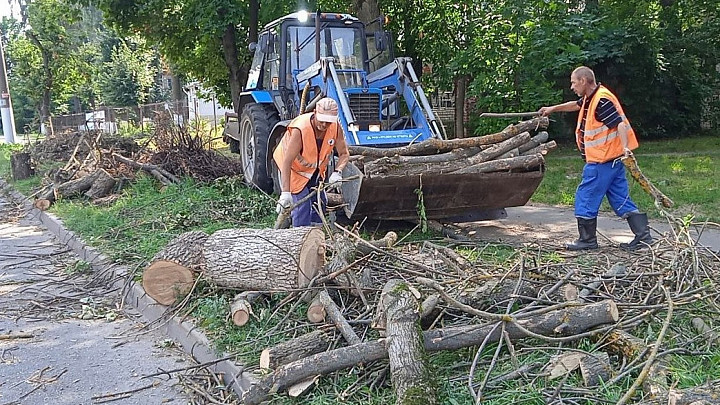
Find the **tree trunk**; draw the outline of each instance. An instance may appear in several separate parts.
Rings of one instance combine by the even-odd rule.
[[[208,238],[203,249],[207,267],[204,274],[208,281],[218,286],[256,291],[281,291],[307,287],[310,280],[323,268],[325,250],[324,246],[325,240],[322,230],[311,227],[296,228],[275,230],[271,229],[227,229],[217,231]]]
[[[195,272],[201,272],[204,268],[204,258],[202,254],[202,247],[208,237],[206,233],[199,231],[191,231],[182,234],[173,239],[160,251],[154,256],[149,265],[143,272],[142,285],[145,291],[149,296],[162,305],[170,305],[190,291],[195,281]]]
[[[34,169],[31,163],[31,158],[30,153],[26,152],[16,152],[11,155],[11,174],[14,181],[26,179],[32,177],[35,173]]]
[[[93,200],[99,198],[104,197],[111,193],[114,188],[116,184],[115,180],[108,172],[103,169],[98,170],[98,175],[95,180],[92,184],[90,188],[85,192],[85,196]]]
[[[419,322],[420,317],[418,312],[419,304],[405,282],[394,279],[386,283],[382,292],[382,301],[386,315],[386,346],[388,353],[392,381],[396,394],[396,405],[421,403],[426,404],[433,404],[437,403],[435,384],[428,369],[427,358],[423,344]]]
[[[381,339],[340,348],[316,354],[293,362],[279,368],[255,384],[242,395],[242,402],[246,405],[256,405],[267,399],[271,393],[283,391],[297,382],[321,374],[326,374],[362,363],[365,364],[388,357],[385,340]],[[600,325],[617,322],[619,316],[616,304],[609,300],[550,312],[532,319],[524,319],[517,322],[532,332],[548,336],[572,336]],[[487,339],[487,343],[496,342],[502,338],[499,328],[494,328],[493,323],[480,327],[476,325],[438,329],[424,332],[425,351],[451,350],[478,345]],[[510,339],[519,339],[527,336],[524,331],[509,323],[505,328]]]
[[[244,83],[247,78],[240,63],[236,42],[236,27],[232,24],[228,24],[222,36],[222,41],[224,60],[229,72],[229,76],[228,78],[230,86],[232,102],[235,112],[239,114],[239,96]]]
[[[65,182],[57,186],[56,187],[56,194],[63,197],[67,198],[79,195],[84,193],[90,189],[95,181],[101,175],[101,170],[96,170],[96,171],[83,177]]]
[[[465,116],[466,114],[465,107],[468,79],[467,75],[460,75],[455,77],[454,82],[455,89],[454,96],[455,100],[454,123],[454,132],[455,138],[466,138]]]
[[[319,329],[309,333],[284,342],[272,347],[264,349],[261,353],[259,364],[260,368],[264,370],[275,369],[279,367],[307,357],[327,350],[333,341],[332,336],[322,329]]]
[[[42,58],[42,64],[44,75],[44,79],[40,109],[40,113],[41,133],[48,135],[52,135],[52,125],[50,121],[50,115],[51,93],[53,82],[53,75],[50,66],[50,62],[51,56],[49,51],[45,48],[36,35],[26,30],[26,34],[37,47],[41,54]]]

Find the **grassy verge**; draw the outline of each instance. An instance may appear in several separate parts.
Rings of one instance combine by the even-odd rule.
[[[697,137],[685,139],[642,143],[636,154],[641,170],[659,189],[676,203],[669,211],[678,217],[692,215],[699,221],[720,222],[720,184],[717,180],[720,176],[720,137]],[[565,145],[546,155],[547,169],[544,180],[531,200],[532,202],[553,205],[572,206],[575,190],[581,179],[583,163],[573,145]],[[640,208],[658,218],[659,214],[652,200],[630,177],[631,195]],[[601,210],[608,213],[612,212],[608,204],[604,200]]]

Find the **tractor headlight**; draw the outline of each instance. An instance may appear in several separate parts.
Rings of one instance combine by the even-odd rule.
[[[382,127],[378,124],[370,124],[369,127],[369,131],[372,132],[380,132],[381,128]]]
[[[298,13],[298,18],[299,22],[306,23],[309,17],[309,16],[308,12],[305,10],[300,10]]]

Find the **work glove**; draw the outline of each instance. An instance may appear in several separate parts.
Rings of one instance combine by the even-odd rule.
[[[282,192],[279,198],[278,202],[276,206],[276,213],[279,214],[284,210],[289,208],[292,206],[293,200],[291,192]]]
[[[332,185],[340,185],[340,184],[342,180],[342,175],[339,171],[335,171],[330,175],[328,183]]]

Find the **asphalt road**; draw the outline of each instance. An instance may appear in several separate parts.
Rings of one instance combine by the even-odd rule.
[[[82,261],[53,235],[41,227],[0,193],[0,405],[21,404],[81,405],[108,402],[115,404],[188,404],[188,398],[175,378],[162,377],[141,378],[158,371],[185,367],[194,364],[168,339],[157,333],[144,333],[134,314],[118,309],[119,291],[108,290],[109,281],[96,274],[79,271],[87,268]]]

